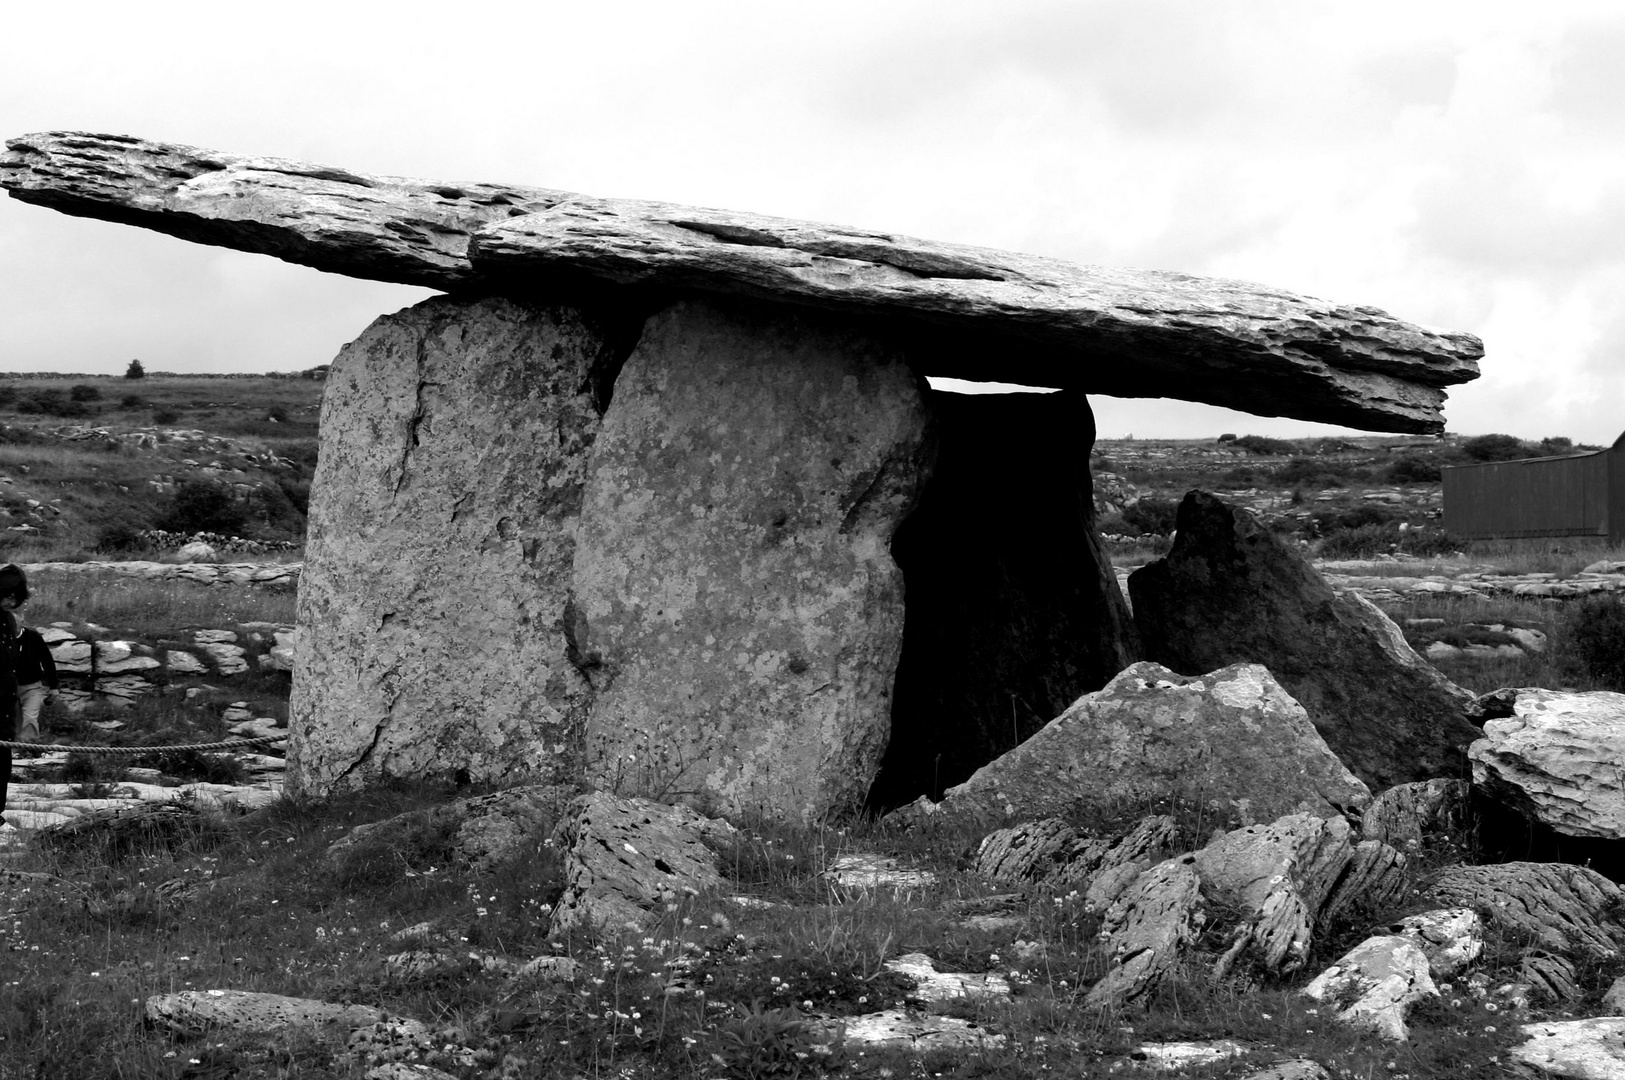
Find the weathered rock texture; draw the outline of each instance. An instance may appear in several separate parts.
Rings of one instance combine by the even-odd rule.
[[[1100,932],[1113,966],[1090,990],[1086,1002],[1092,1007],[1134,1002],[1148,995],[1174,970],[1197,935],[1202,902],[1201,882],[1190,855],[1165,861],[1146,871],[1107,909]]]
[[[1203,895],[1225,909],[1245,916],[1232,948],[1235,952],[1252,951],[1266,970],[1275,973],[1295,971],[1306,959],[1320,910],[1326,905],[1352,856],[1351,829],[1341,816],[1328,819],[1309,814],[1292,814],[1271,823],[1234,830],[1215,840],[1195,854],[1195,868],[1201,880]]]
[[[667,914],[667,906],[722,883],[716,851],[730,843],[735,830],[725,821],[707,819],[686,807],[665,805],[646,799],[625,799],[596,791],[572,802],[554,835],[564,854],[565,891],[555,908],[550,933],[563,935],[593,927],[605,927],[613,932],[640,931]]]
[[[421,837],[428,836],[443,844],[455,866],[478,873],[526,858],[535,858],[577,792],[565,787],[536,785],[520,787],[409,812],[385,820],[358,826],[329,847],[323,858],[337,869],[368,859],[397,857],[395,853],[421,844]]]
[[[312,487],[308,552],[299,598],[300,641],[291,704],[290,786],[314,794],[379,775],[467,774],[476,779],[564,776],[591,690],[570,657],[569,582],[589,449],[619,357],[608,333],[575,308],[529,306],[504,300],[433,299],[378,321],[339,354],[329,376],[322,409],[322,450]]]
[[[1483,348],[1475,337],[1406,324],[1374,308],[1339,306],[1256,285],[1172,273],[1085,267],[1054,260],[796,221],[647,202],[602,199],[543,189],[374,177],[308,163],[235,155],[120,136],[49,132],[12,139],[0,164],[0,183],[17,198],[76,214],[148,227],[195,241],[259,252],[338,273],[453,290],[499,291],[536,278],[593,277],[625,286],[735,293],[908,320],[938,345],[934,374],[1018,382],[1127,396],[1178,396],[1246,410],[1386,430],[1441,431],[1442,387],[1472,379]]]
[[[1602,691],[1580,693],[1522,687],[1512,692],[1511,717],[1486,720],[1481,738],[1469,747],[1474,785],[1490,796],[1563,835],[1612,840],[1625,838],[1625,694]]]
[[[860,808],[885,748],[891,721],[891,692],[903,636],[903,581],[888,549],[893,532],[912,507],[930,464],[921,383],[894,348],[814,313],[684,302],[652,317],[622,371],[592,451],[574,564],[570,635],[575,657],[597,691],[585,737],[588,773],[615,790],[664,798],[704,795],[728,811],[751,809],[808,817]]]
[[[1605,1016],[1578,1020],[1542,1022],[1522,1025],[1519,1030],[1526,1040],[1510,1049],[1508,1055],[1516,1071],[1515,1076],[1533,1078],[1565,1078],[1569,1080],[1617,1080],[1625,1075],[1625,1017]]]
[[[1425,883],[1423,893],[1445,905],[1471,908],[1490,926],[1507,934],[1518,935],[1548,950],[1593,959],[1613,956],[1625,949],[1625,891],[1591,868],[1557,863],[1516,862],[1485,866],[1453,866],[1440,871]]]
[[[896,682],[891,741],[871,796],[872,809],[886,810],[924,794],[936,799],[992,759],[1030,737],[1083,694],[1098,689],[1139,657],[1131,617],[1095,529],[1089,463],[1094,434],[1093,414],[1080,394],[964,395],[934,392],[928,395],[938,459],[919,506],[898,532],[891,548],[907,582],[904,648]]]
[[[1380,841],[1400,851],[1411,852],[1425,847],[1442,848],[1461,845],[1465,842],[1469,813],[1469,787],[1465,780],[1439,778],[1431,780],[1398,785],[1381,792],[1374,797],[1361,822],[1361,834],[1365,839]]]
[[[1302,991],[1308,998],[1335,1003],[1337,1020],[1370,1029],[1385,1038],[1398,1041],[1409,1038],[1404,1012],[1413,1004],[1439,995],[1430,974],[1428,959],[1415,942],[1404,936],[1378,936],[1369,938],[1311,981]]]
[[[1084,894],[1086,907],[1104,911],[1138,875],[1178,850],[1177,823],[1168,815],[1153,815],[1141,820],[1131,831],[1117,838],[1087,837],[1055,817],[994,831],[982,839],[974,865],[977,875],[1000,881],[1039,886],[1059,891],[1073,890]]]
[[[1462,715],[1473,695],[1447,680],[1409,647],[1397,627],[1376,607],[1354,594],[1335,594],[1309,563],[1245,511],[1235,510],[1208,493],[1193,490],[1182,500],[1177,517],[1177,535],[1171,554],[1131,574],[1128,587],[1145,656],[1189,676],[1238,663],[1261,663],[1304,708],[1334,754],[1375,791],[1405,782],[1464,773],[1466,747],[1479,733]]]
[[[1324,817],[1365,806],[1370,793],[1332,754],[1295,701],[1259,665],[1239,665],[1193,679],[1148,662],[1132,665],[1101,690],[1083,697],[1033,737],[976,772],[967,782],[950,789],[935,807],[922,806],[919,812],[993,821],[1063,814],[1081,807],[1145,803],[1166,797],[1212,806],[1220,819],[1269,820],[1304,808]]]

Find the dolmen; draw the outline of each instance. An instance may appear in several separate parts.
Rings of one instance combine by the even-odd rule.
[[[302,631],[291,709],[289,788],[317,795],[387,776],[455,775],[495,782],[586,780],[615,793],[805,820],[940,796],[1142,658],[1139,639],[1094,527],[1088,460],[1095,432],[1087,394],[1175,398],[1387,432],[1439,432],[1445,387],[1477,377],[1478,339],[1244,282],[1094,266],[795,220],[509,185],[414,180],[108,135],[55,132],[14,138],[0,161],[0,185],[25,202],[358,277],[430,287],[444,294],[377,320],[335,358],[326,385],[298,618]],[[969,396],[931,390],[926,376],[1022,384],[1056,393]]]

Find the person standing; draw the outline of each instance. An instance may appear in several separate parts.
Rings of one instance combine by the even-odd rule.
[[[28,594],[26,574],[13,563],[0,568],[0,741],[15,740],[19,710],[18,687],[16,675],[16,645],[18,622],[12,612],[27,600]],[[0,747],[0,812],[5,809],[13,756],[9,747]]]
[[[41,737],[40,718],[43,706],[56,698],[58,687],[58,679],[53,657],[38,630],[18,624],[15,655],[15,676],[18,686],[18,720],[15,742],[38,743]]]

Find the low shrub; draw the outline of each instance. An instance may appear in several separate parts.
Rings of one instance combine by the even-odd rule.
[[[1442,480],[1442,470],[1437,462],[1416,456],[1407,456],[1398,459],[1389,465],[1383,474],[1385,482],[1394,484],[1437,483]]]
[[[222,484],[201,480],[182,482],[177,488],[168,507],[157,522],[157,527],[167,531],[184,533],[213,532],[231,535],[241,532],[246,522],[247,516],[244,506],[234,498],[230,489]]]
[[[1279,486],[1286,487],[1306,486],[1316,488],[1344,487],[1346,481],[1351,478],[1351,467],[1339,463],[1321,461],[1308,457],[1298,457],[1273,470],[1273,479]]]
[[[1232,445],[1239,447],[1250,453],[1260,455],[1291,456],[1300,453],[1298,445],[1291,441],[1253,435],[1248,435],[1232,440]]]
[[[1487,462],[1511,460],[1535,456],[1535,451],[1516,437],[1503,434],[1490,434],[1469,439],[1461,445],[1463,453],[1474,461]]]
[[[1565,645],[1564,653],[1575,674],[1594,681],[1602,688],[1615,691],[1625,691],[1625,604],[1613,597],[1592,597],[1571,605],[1566,609],[1560,631]]]
[[[76,402],[88,402],[100,400],[102,396],[101,391],[95,386],[88,384],[75,384],[69,388],[69,400]]]
[[[1350,528],[1339,529],[1327,536],[1320,542],[1319,555],[1324,558],[1367,558],[1394,552],[1399,546],[1400,534],[1396,527],[1390,524],[1369,524]]]
[[[48,388],[35,390],[19,396],[14,404],[19,413],[45,415],[64,418],[74,418],[92,415],[92,411],[85,402],[71,397],[60,389]]]
[[[1121,517],[1126,524],[1134,529],[1137,536],[1146,534],[1164,536],[1171,534],[1175,529],[1178,503],[1170,499],[1143,498],[1123,509]]]

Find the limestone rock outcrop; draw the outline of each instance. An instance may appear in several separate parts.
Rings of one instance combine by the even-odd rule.
[[[1420,947],[1408,937],[1392,935],[1370,937],[1310,982],[1302,992],[1313,1000],[1333,1002],[1337,1007],[1336,1018],[1342,1022],[1369,1028],[1386,1039],[1400,1041],[1409,1038],[1404,1013],[1409,1006],[1439,994],[1430,974],[1428,960]]]
[[[1484,722],[1483,737],[1469,746],[1475,788],[1564,835],[1612,840],[1625,839],[1625,776],[1621,764],[1625,759],[1625,694],[1604,691],[1573,692],[1523,687],[1511,692],[1511,716]]]
[[[1238,665],[1197,677],[1183,676],[1148,661],[1129,667],[1101,690],[1085,696],[1027,741],[977,771],[968,781],[949,790],[939,804],[907,808],[910,816],[941,814],[989,822],[1063,814],[1082,805],[1146,802],[1168,796],[1213,807],[1217,819],[1270,820],[1301,809],[1326,817],[1365,806],[1370,792],[1334,756],[1298,706],[1262,666]]]
[[[566,806],[577,796],[573,789],[541,785],[516,787],[490,794],[412,811],[385,820],[358,826],[329,846],[324,858],[333,867],[342,868],[347,862],[394,851],[413,843],[415,836],[426,833],[446,837],[445,844],[456,866],[479,874],[528,855],[534,857],[563,815]]]
[[[1401,783],[1463,774],[1466,748],[1479,734],[1463,714],[1473,695],[1450,682],[1409,647],[1400,631],[1380,610],[1354,593],[1336,594],[1302,556],[1271,533],[1249,512],[1233,509],[1211,494],[1192,490],[1179,506],[1173,551],[1129,576],[1129,592],[1145,657],[1190,676],[1238,663],[1263,664],[1305,711],[1337,757],[1375,791]]]
[[[1234,939],[1233,951],[1254,951],[1265,969],[1273,973],[1289,972],[1301,967],[1308,953],[1318,917],[1352,856],[1351,828],[1341,816],[1327,819],[1308,814],[1293,814],[1264,825],[1245,827],[1219,837],[1195,854],[1195,868],[1200,877],[1204,896],[1226,909],[1244,914],[1244,920]]]
[[[1522,1025],[1519,1030],[1526,1040],[1509,1050],[1509,1057],[1519,1076],[1534,1078],[1608,1080],[1625,1077],[1625,1017],[1604,1016],[1595,1018],[1562,1021],[1554,1020]]]
[[[1549,951],[1596,960],[1625,952],[1625,890],[1590,868],[1558,863],[1513,862],[1482,866],[1449,866],[1425,881],[1422,894],[1447,906],[1469,908],[1478,913],[1489,927],[1530,941]]]
[[[309,541],[299,596],[296,678],[290,703],[290,786],[316,795],[382,775],[465,775],[480,780],[561,778],[581,735],[589,686],[570,656],[569,583],[587,459],[618,358],[612,334],[579,309],[525,305],[502,299],[433,299],[379,320],[339,354],[329,375],[322,408],[322,446],[309,505]]]
[[[639,932],[667,914],[667,906],[721,884],[716,851],[730,844],[735,830],[724,821],[708,819],[683,806],[668,806],[646,799],[628,799],[594,791],[571,802],[553,837],[565,856],[565,890],[554,911],[550,934],[563,935],[593,927]]]
[[[1176,967],[1197,935],[1202,904],[1201,881],[1189,855],[1164,861],[1143,874],[1107,909],[1100,932],[1113,966],[1090,990],[1086,1000],[1091,1007],[1130,1003],[1149,995]]]
[[[839,327],[822,315],[690,301],[651,316],[618,378],[589,457],[571,576],[569,643],[595,694],[585,728],[587,774],[628,793],[664,798],[705,795],[730,812],[765,809],[809,817],[861,808],[884,751],[891,726],[891,693],[903,638],[903,580],[888,550],[892,535],[914,504],[931,463],[920,381],[895,348],[878,338]]]
[[[1179,396],[1261,413],[1403,431],[1440,431],[1443,387],[1475,378],[1482,346],[1474,336],[1406,324],[1374,308],[1335,305],[1258,285],[1172,273],[1079,266],[1056,260],[763,216],[503,185],[438,182],[363,175],[331,166],[233,154],[119,136],[51,131],[12,139],[0,163],[0,183],[16,198],[75,214],[148,227],[190,240],[263,253],[332,272],[458,291],[508,291],[539,279],[594,279],[627,288],[733,293],[904,321],[938,353],[935,375],[1008,381],[1125,396]]]

